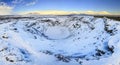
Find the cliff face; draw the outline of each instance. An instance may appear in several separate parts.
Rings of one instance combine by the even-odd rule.
[[[119,60],[120,54],[120,22],[118,21],[113,20],[105,18],[97,18],[93,16],[81,16],[76,15],[72,16],[38,16],[20,17],[22,16],[16,17],[9,17],[0,18],[0,65],[110,65],[108,64],[119,65],[120,63],[120,58]]]

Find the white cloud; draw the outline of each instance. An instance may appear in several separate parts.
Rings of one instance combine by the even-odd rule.
[[[0,2],[0,15],[8,15],[12,14],[13,7],[8,6],[6,3],[2,2]]]
[[[37,2],[37,0],[30,2],[25,5],[27,6],[31,6],[36,4]]]
[[[21,12],[21,14],[31,14],[44,15],[62,15],[75,14],[92,14],[95,15],[93,14],[100,15],[110,15],[110,13],[106,11],[98,11],[100,12],[92,11],[65,11],[51,10],[47,10],[45,11],[33,11],[25,12]]]
[[[0,2],[0,6],[4,6],[7,5],[5,2]]]
[[[92,11],[85,11],[80,13],[88,14],[92,14],[95,15],[93,14],[102,15],[110,15],[110,13],[106,11],[98,11],[100,12]]]

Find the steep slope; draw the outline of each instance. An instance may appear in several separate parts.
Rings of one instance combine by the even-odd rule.
[[[108,64],[116,65],[120,65],[120,61],[119,57],[120,53],[120,44],[119,40],[120,36],[120,22],[118,21],[111,20],[106,18],[98,18],[91,16],[79,16],[75,15],[77,16],[48,16],[20,17],[7,18],[0,20],[0,65],[97,65],[110,65]]]

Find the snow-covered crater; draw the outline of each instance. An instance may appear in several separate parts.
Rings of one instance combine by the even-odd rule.
[[[120,22],[105,18],[98,18],[91,16],[49,16],[45,17],[41,16],[35,17],[23,17],[12,19],[12,17],[5,20],[0,20],[1,24],[0,25],[0,59],[0,65],[48,65],[97,65],[107,65],[111,64],[115,65],[119,65],[120,61],[119,62],[119,58],[120,52],[119,54],[120,47],[119,49],[120,42],[119,44],[120,34],[119,36],[120,30]],[[110,61],[114,59],[114,61]]]

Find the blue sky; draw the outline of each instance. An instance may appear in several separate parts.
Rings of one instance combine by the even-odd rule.
[[[65,11],[82,11],[82,12],[86,11],[84,12],[88,11],[99,12],[104,11],[108,12],[112,14],[119,14],[120,12],[120,0],[0,0],[0,2],[4,2],[6,5],[7,6],[12,7],[12,11],[17,13],[20,12],[36,11],[43,11],[50,10]],[[0,6],[2,6],[1,4]]]

